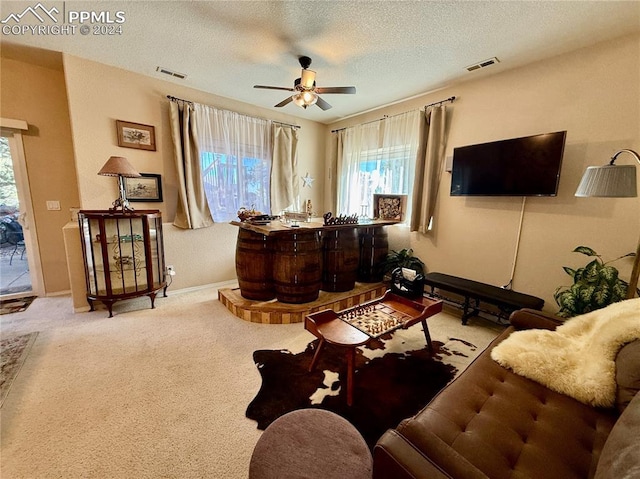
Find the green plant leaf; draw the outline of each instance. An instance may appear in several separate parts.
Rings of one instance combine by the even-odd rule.
[[[555,301],[559,306],[558,299],[564,292],[565,291],[561,285],[560,287],[556,288],[556,289],[553,296]]]
[[[614,259],[607,262],[605,264],[611,263],[619,260],[623,258],[629,257],[633,257],[637,254],[635,252],[631,252]]]
[[[564,291],[557,292],[554,294],[554,298],[556,302],[559,306],[563,307],[565,303],[565,297],[567,294],[567,290],[562,290]]]
[[[612,297],[615,301],[619,301],[622,299],[626,298],[628,288],[628,284],[621,280],[615,282],[612,288]]]
[[[579,293],[579,297],[581,301],[585,303],[589,303],[592,301],[592,297],[593,297],[597,290],[595,286],[591,285],[580,289]]]
[[[592,248],[585,246],[578,246],[572,251],[575,252],[580,253],[589,256],[599,256]]]
[[[560,307],[559,315],[563,317],[569,317],[602,308],[612,303],[623,300],[626,296],[628,284],[620,278],[618,270],[608,263],[627,257],[636,255],[634,253],[630,253],[605,263],[600,256],[592,248],[585,246],[578,246],[573,251],[595,258],[585,266],[574,270],[569,267],[563,267],[564,271],[573,278],[574,284],[569,287],[558,287],[554,294],[554,299]]]
[[[586,265],[584,270],[583,279],[589,283],[593,283],[598,282],[599,278],[599,271],[601,267],[600,263],[596,260],[593,261]]]
[[[598,307],[593,309],[598,309],[606,306],[612,302],[610,301],[611,295],[611,290],[609,286],[604,282],[599,289],[595,293],[593,296],[595,304]]]
[[[615,267],[606,265],[608,266],[603,266],[600,271],[600,276],[604,279],[610,284],[613,284],[618,278],[618,271]]]
[[[566,290],[561,292],[555,299],[560,307],[560,315],[564,317],[568,317],[572,316],[576,314],[577,304],[576,298],[572,291]]]

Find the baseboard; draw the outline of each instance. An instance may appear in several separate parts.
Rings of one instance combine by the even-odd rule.
[[[237,287],[237,279],[233,279],[220,282],[212,283],[185,288],[174,290],[168,290],[167,294],[180,294],[198,291],[212,288],[216,289],[232,287]]]
[[[70,289],[68,290],[59,291],[53,292],[48,292],[43,295],[46,297],[55,297],[62,296],[71,295],[71,291]]]

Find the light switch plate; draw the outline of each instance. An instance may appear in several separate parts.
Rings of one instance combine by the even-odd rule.
[[[47,210],[54,211],[58,211],[61,209],[60,206],[60,202],[56,200],[47,200],[46,202]]]

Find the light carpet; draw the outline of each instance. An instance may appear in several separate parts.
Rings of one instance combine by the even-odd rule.
[[[118,303],[114,306],[114,317],[109,319],[105,310],[73,315],[70,298],[37,298],[27,311],[0,317],[3,335],[24,334],[35,330],[40,332],[1,410],[1,474],[3,478],[197,478],[246,478],[251,452],[261,433],[254,422],[245,417],[246,407],[259,390],[262,381],[251,356],[256,349],[287,349],[294,353],[301,352],[313,337],[300,324],[276,325],[248,323],[233,316],[218,301],[215,287],[157,298],[156,309],[150,310],[147,298]],[[489,343],[502,328],[484,320],[472,318],[467,326],[461,326],[459,316],[444,312],[429,319],[430,335],[455,351],[458,346],[470,350],[443,359],[461,370]],[[421,328],[415,327],[395,334],[392,348],[413,349],[425,343]],[[478,347],[476,351],[464,344],[468,341]]]

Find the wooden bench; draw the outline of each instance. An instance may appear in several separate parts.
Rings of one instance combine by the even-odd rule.
[[[508,316],[515,310],[526,308],[541,310],[544,305],[544,299],[499,287],[441,273],[434,272],[426,274],[424,280],[425,284],[431,287],[430,296],[444,299],[457,304],[463,308],[462,323],[466,325],[469,317],[477,315],[480,311],[494,315],[503,320],[508,320]],[[464,302],[459,302],[445,297],[435,291],[436,289],[453,293],[464,297]],[[487,303],[496,306],[499,312],[485,310],[480,307],[481,302]]]

